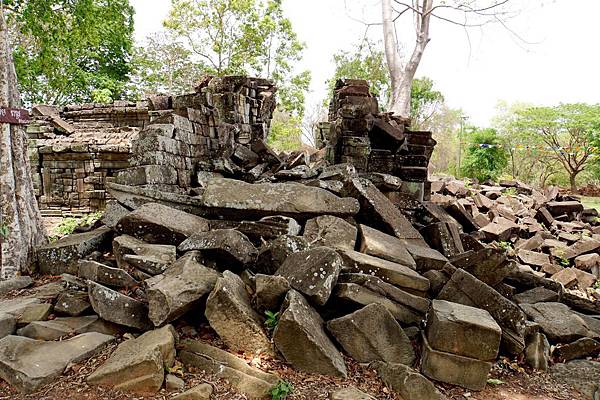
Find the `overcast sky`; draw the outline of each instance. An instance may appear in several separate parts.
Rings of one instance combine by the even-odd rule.
[[[515,8],[522,11],[509,21],[510,27],[529,44],[523,42],[499,25],[487,26],[479,30],[471,30],[468,39],[463,29],[438,20],[432,22],[431,39],[416,75],[432,77],[436,86],[444,95],[448,105],[454,108],[462,108],[472,123],[484,126],[494,114],[498,101],[517,102],[551,105],[566,102],[600,103],[600,0],[511,0]],[[351,18],[375,20],[379,17],[380,0],[346,0],[347,8],[343,0],[284,0],[284,8],[301,40],[307,44],[303,62],[297,68],[312,70],[313,81],[308,99],[311,103],[319,102],[325,95],[325,82],[333,71],[332,54],[341,49],[350,50],[364,35],[365,27]],[[136,39],[142,39],[148,34],[161,29],[161,23],[169,10],[170,0],[131,0],[136,10]],[[373,40],[381,40],[380,26],[372,26],[369,34]],[[407,48],[411,45],[410,38],[406,43]]]

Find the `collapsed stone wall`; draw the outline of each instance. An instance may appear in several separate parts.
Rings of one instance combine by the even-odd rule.
[[[333,164],[340,163],[351,163],[360,172],[375,172],[395,175],[404,181],[404,190],[413,193],[419,199],[427,198],[431,185],[427,182],[429,161],[436,143],[429,131],[410,131],[410,120],[388,113],[380,113],[377,99],[370,93],[368,82],[363,80],[347,79],[337,81],[330,106],[328,122],[319,124],[317,134],[317,145],[327,149],[326,159]]]
[[[26,130],[29,140],[29,155],[32,167],[33,179],[36,197],[43,215],[48,216],[77,215],[103,209],[108,196],[105,190],[105,183],[113,180],[118,170],[128,167],[132,141],[149,122],[148,109],[145,102],[134,102],[118,101],[111,104],[91,104],[75,105],[59,108],[40,105],[32,108],[33,120]]]
[[[278,157],[267,148],[266,141],[275,104],[275,85],[269,80],[236,76],[207,79],[198,86],[195,93],[178,96],[159,96],[149,99],[151,122],[132,143],[133,152],[130,161],[132,167],[119,173],[118,183],[178,193],[186,193],[191,187],[197,187],[207,173],[225,173],[231,175],[241,171],[241,167],[256,167],[260,162],[260,153],[275,161]],[[257,175],[267,167],[264,163],[255,171]]]
[[[270,80],[232,76],[223,78],[208,78],[201,82],[194,93],[178,96],[155,96],[140,102],[117,101],[111,104],[94,104],[72,105],[59,108],[41,105],[32,108],[33,121],[27,128],[36,197],[44,216],[78,215],[104,209],[109,196],[105,188],[106,183],[114,182],[122,169],[121,180],[133,185],[148,186],[172,192],[184,192],[198,182],[197,171],[221,171],[236,172],[238,167],[229,161],[233,160],[244,166],[257,164],[257,153],[269,152],[265,144],[275,103],[275,87]],[[277,159],[276,154],[270,154],[271,159]]]

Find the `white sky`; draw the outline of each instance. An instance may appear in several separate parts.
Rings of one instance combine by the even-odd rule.
[[[443,93],[449,107],[462,108],[472,123],[484,126],[493,117],[498,100],[548,105],[564,102],[600,103],[600,0],[547,0],[541,5],[542,0],[511,0],[522,11],[509,25],[526,40],[535,43],[528,45],[517,40],[498,24],[470,31],[471,49],[463,29],[438,20],[432,22],[431,39],[416,75],[428,76],[434,80],[436,88]],[[349,9],[347,13],[343,0],[284,0],[284,8],[301,40],[307,45],[302,62],[298,69],[311,69],[313,78],[308,104],[320,102],[325,95],[325,82],[333,72],[332,54],[341,49],[350,50],[364,35],[365,27],[348,17],[378,19],[380,10],[379,0],[346,0]],[[161,29],[161,23],[170,8],[170,0],[131,0],[136,10],[136,38],[141,40],[148,34]],[[369,35],[376,40],[381,40],[381,26],[372,26]]]

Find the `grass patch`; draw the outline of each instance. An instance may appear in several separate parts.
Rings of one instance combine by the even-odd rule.
[[[594,208],[600,212],[600,197],[586,197],[582,196],[581,199],[582,204],[587,208]]]

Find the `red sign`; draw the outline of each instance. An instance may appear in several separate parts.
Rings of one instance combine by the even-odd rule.
[[[19,124],[27,124],[30,120],[29,112],[25,109],[14,109],[10,108],[0,107],[0,123]]]

